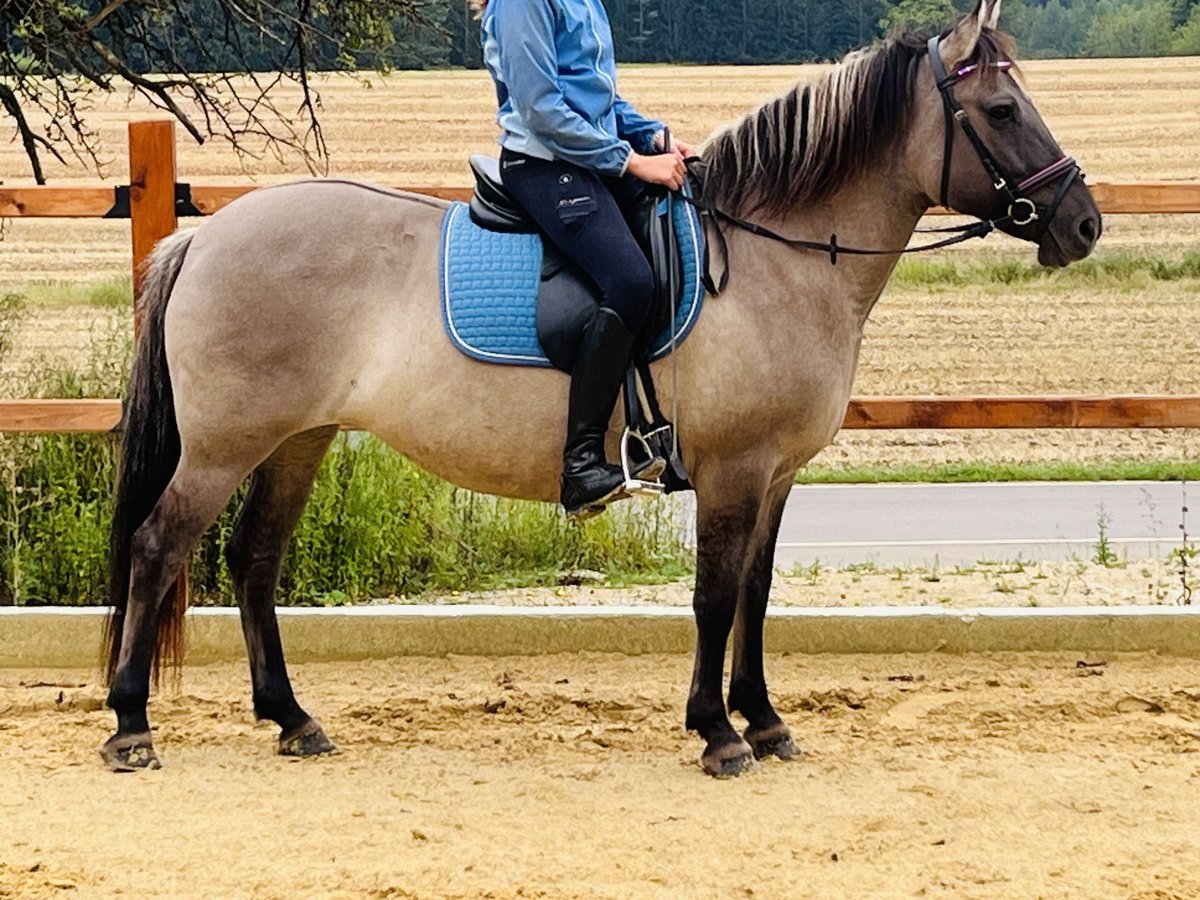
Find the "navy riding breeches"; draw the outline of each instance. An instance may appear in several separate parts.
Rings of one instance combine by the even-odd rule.
[[[653,275],[645,256],[624,219],[621,206],[635,199],[640,183],[632,177],[608,178],[563,161],[548,161],[503,149],[500,158],[501,182],[555,245],[594,281],[601,294],[601,305],[614,310],[631,333],[637,333],[649,313],[653,292]]]

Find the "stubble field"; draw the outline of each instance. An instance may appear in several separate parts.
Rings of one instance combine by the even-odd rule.
[[[856,391],[867,394],[1194,392],[1200,382],[1200,279],[1158,280],[1143,271],[1125,278],[1046,277],[1015,284],[900,285],[889,288],[867,327]],[[1165,60],[1031,61],[1023,64],[1028,87],[1059,141],[1080,160],[1092,181],[1194,180],[1200,176],[1200,57]],[[330,174],[400,185],[465,185],[467,154],[494,151],[493,93],[482,72],[404,73],[362,81],[340,77],[322,82],[323,122],[331,153]],[[817,461],[832,464],[901,464],[958,460],[1169,459],[1193,457],[1197,441],[1183,432],[844,433]],[[818,76],[822,66],[787,67],[626,67],[621,91],[645,111],[667,120],[678,134],[694,141],[798,80]],[[116,278],[128,272],[128,225],[118,221],[19,220],[11,223],[0,251],[0,290],[16,290],[44,280],[78,282]],[[1109,216],[1098,255],[1130,254],[1177,260],[1200,249],[1200,216]],[[76,354],[122,315],[68,304],[40,310],[19,328],[13,359]],[[198,147],[185,138],[179,144],[180,177],[193,183],[274,182],[307,174],[300,156],[240,158],[220,142]],[[127,121],[150,114],[145,102],[120,97],[103,102],[92,118],[108,161],[103,175],[115,183],[124,179],[124,134]],[[965,263],[1003,258],[1033,262],[1033,249],[1003,237],[938,255]],[[0,179],[15,184],[28,179],[18,144],[0,147]],[[95,180],[96,174],[77,164],[49,169],[55,183]]]

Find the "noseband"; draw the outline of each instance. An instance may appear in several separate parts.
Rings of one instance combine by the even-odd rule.
[[[944,207],[950,208],[948,197],[952,155],[957,122],[975,150],[995,189],[1008,203],[1005,217],[994,221],[998,225],[1006,221],[1018,227],[1038,222],[1038,237],[1044,234],[1075,179],[1082,177],[1082,171],[1074,159],[1066,155],[1038,172],[1014,184],[1004,172],[999,162],[982,141],[955,95],[954,87],[962,79],[979,70],[980,65],[969,65],[948,74],[939,53],[939,38],[935,36],[928,41],[928,54],[935,81],[942,97],[945,116],[945,141],[939,203]],[[1050,205],[1041,207],[1028,195],[1062,176]],[[993,64],[1004,72],[1012,68],[1012,62],[1006,60]]]

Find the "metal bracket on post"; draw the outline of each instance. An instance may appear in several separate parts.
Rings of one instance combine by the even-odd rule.
[[[191,188],[189,183],[175,183],[175,211],[176,217],[198,217],[206,215],[192,203]]]
[[[130,185],[118,185],[114,187],[114,205],[104,214],[103,218],[108,219],[126,219],[131,218],[130,193]]]
[[[190,183],[175,183],[174,188],[174,204],[176,217],[200,217],[206,214],[196,207],[192,200]],[[112,207],[104,214],[103,218],[110,219],[128,219],[132,217],[131,208],[131,185],[116,185],[114,189],[114,202]]]

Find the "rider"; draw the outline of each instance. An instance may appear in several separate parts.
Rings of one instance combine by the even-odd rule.
[[[637,335],[650,309],[653,273],[622,214],[620,205],[635,196],[638,180],[677,189],[682,185],[691,148],[677,139],[664,148],[667,133],[662,123],[642,116],[617,93],[614,45],[607,16],[601,0],[485,0],[480,20],[484,59],[497,91],[501,178],[505,187],[534,219],[548,238],[595,282],[600,292],[599,310],[585,328],[572,371],[560,497],[569,518],[593,516],[623,492],[623,469],[605,461],[604,438]],[[657,477],[664,463],[657,460],[640,477]]]

